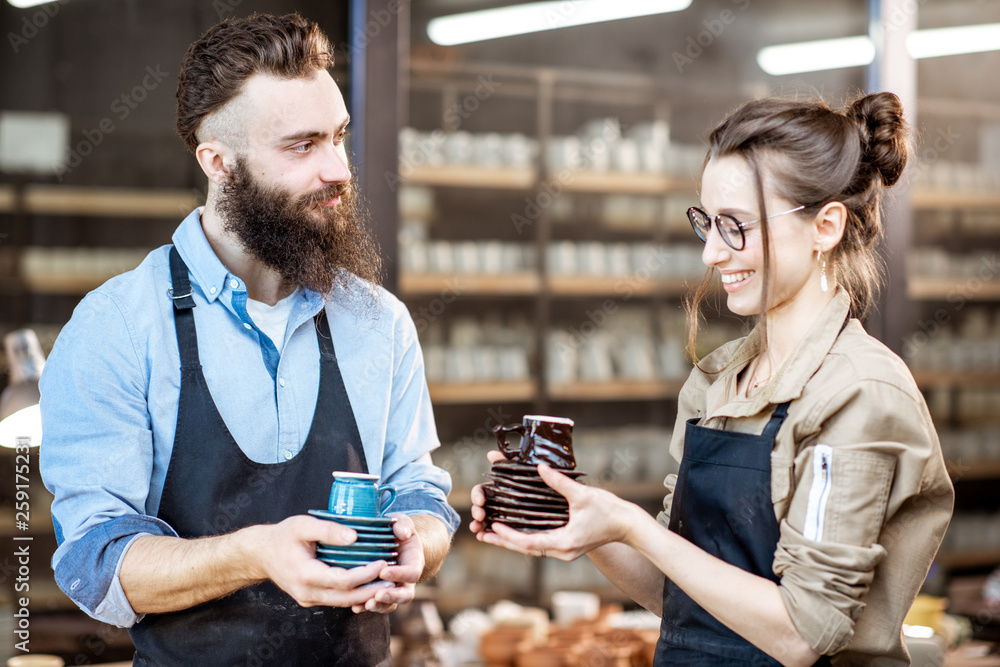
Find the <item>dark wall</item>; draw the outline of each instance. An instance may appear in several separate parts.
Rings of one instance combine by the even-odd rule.
[[[347,3],[316,0],[63,0],[23,11],[0,1],[0,31],[5,37],[1,45],[3,78],[0,82],[0,110],[56,110],[72,117],[71,154],[61,180],[64,184],[127,187],[203,188],[204,178],[174,131],[174,95],[179,64],[189,43],[222,18],[244,16],[256,11],[280,14],[296,10],[321,25],[335,44],[345,44],[347,33]],[[337,77],[343,89],[346,77]]]

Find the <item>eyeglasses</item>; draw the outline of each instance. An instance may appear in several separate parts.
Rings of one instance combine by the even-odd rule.
[[[692,207],[687,210],[688,218],[696,234],[701,241],[706,242],[713,220],[724,242],[734,250],[739,251],[745,247],[745,228],[760,221],[760,219],[746,222],[741,222],[726,214],[719,214],[713,217],[697,207]],[[796,212],[807,207],[803,205],[786,211],[768,216],[768,219]]]

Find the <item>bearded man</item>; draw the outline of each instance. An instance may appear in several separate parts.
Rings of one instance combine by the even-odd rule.
[[[52,508],[58,547],[52,562],[58,584],[83,610],[97,619],[129,628],[136,647],[135,665],[389,665],[387,612],[413,599],[415,584],[433,575],[446,554],[459,517],[446,503],[451,479],[429,459],[438,442],[415,328],[403,304],[377,285],[380,262],[353,192],[344,141],[350,116],[333,77],[330,44],[317,25],[297,16],[257,15],[216,25],[191,46],[184,59],[177,90],[177,129],[209,180],[207,201],[180,224],[170,245],[154,251],[134,270],[112,279],[84,298],[59,336],[42,376],[42,475],[55,499]],[[381,560],[348,570],[316,559],[317,542],[346,546],[357,538],[352,529],[307,514],[310,509],[326,509],[334,471],[366,472],[395,487],[397,565]]]

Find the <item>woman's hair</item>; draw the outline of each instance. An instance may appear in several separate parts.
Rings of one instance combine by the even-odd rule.
[[[213,133],[225,133],[239,141],[242,135],[241,128],[232,127],[233,119],[216,113],[239,95],[247,79],[256,74],[262,73],[288,79],[309,76],[318,71],[332,67],[333,61],[329,40],[316,23],[307,20],[295,13],[279,16],[254,14],[246,18],[225,20],[211,28],[200,38],[190,45],[182,61],[176,94],[177,102],[176,130],[189,149],[194,152],[200,142],[199,134],[204,134],[205,120],[218,120],[219,127],[212,127]]]
[[[743,157],[751,167],[758,200],[763,242],[764,266],[760,319],[763,323],[770,276],[769,235],[764,199],[765,183],[770,191],[796,205],[804,205],[801,215],[815,215],[826,203],[841,202],[847,209],[846,225],[841,242],[827,253],[827,271],[850,296],[852,317],[863,318],[875,300],[885,270],[877,249],[884,232],[880,215],[881,193],[900,179],[910,151],[908,130],[899,98],[890,92],[865,95],[836,111],[822,100],[759,99],[741,105],[710,133],[707,159],[735,156]],[[687,304],[689,327],[688,351],[697,363],[695,348],[701,303],[712,285],[711,269]]]

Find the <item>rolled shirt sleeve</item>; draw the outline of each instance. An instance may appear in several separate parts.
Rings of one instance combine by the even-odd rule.
[[[835,392],[797,423],[796,440],[808,443],[794,461],[794,490],[786,516],[780,523],[780,537],[774,560],[774,571],[781,579],[781,594],[794,624],[805,640],[821,655],[833,654],[847,646],[854,636],[854,625],[865,609],[864,599],[874,582],[876,570],[890,551],[911,548],[910,542],[933,543],[925,564],[931,560],[944,530],[932,516],[924,531],[907,537],[894,528],[894,520],[911,511],[915,498],[932,491],[923,484],[928,460],[940,455],[936,437],[922,401],[896,383],[865,379]],[[900,599],[914,596],[927,570],[905,572],[895,561],[895,572],[881,571],[880,580],[896,577]],[[910,603],[904,602],[893,609],[900,623]],[[913,516],[905,521],[913,528]]]
[[[47,487],[54,495],[52,513],[58,546],[52,560],[58,586],[83,610],[99,620],[126,627],[138,621],[118,583],[117,574],[124,553],[135,538],[142,534],[175,535],[168,525],[144,514],[152,465],[152,435],[145,401],[146,383],[142,357],[135,353],[128,321],[109,297],[93,292],[80,303],[56,343],[43,372],[40,385],[43,438],[40,451],[40,470]]]

